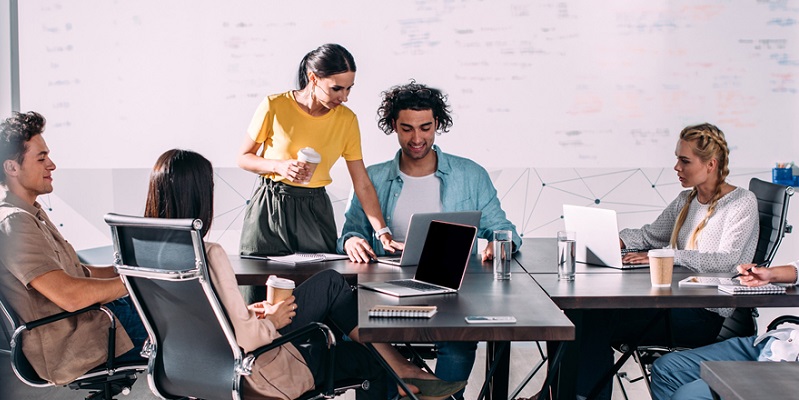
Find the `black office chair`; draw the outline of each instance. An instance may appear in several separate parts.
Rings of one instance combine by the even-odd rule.
[[[792,226],[787,223],[787,216],[789,201],[794,192],[794,188],[765,181],[752,177],[749,183],[749,190],[753,192],[757,199],[759,215],[759,231],[758,242],[752,263],[762,263],[768,266],[772,263],[785,234],[792,232]],[[733,337],[750,336],[756,334],[756,324],[757,310],[749,308],[737,308],[732,315],[724,320],[721,330],[716,341],[722,341]],[[651,366],[656,359],[668,352],[685,350],[677,347],[649,346],[640,346],[631,353],[643,375],[631,380],[626,373],[617,373],[616,377],[626,399],[622,378],[632,382],[643,380],[649,388]],[[621,344],[618,349],[624,353],[629,352],[629,345]]]
[[[12,369],[19,380],[29,386],[42,388],[56,385],[40,377],[32,367],[22,350],[23,333],[48,324],[88,312],[103,312],[109,317],[109,342],[108,349],[112,349],[110,353],[106,364],[94,368],[67,385],[70,389],[79,390],[90,390],[89,394],[85,399],[101,399],[110,400],[118,394],[126,395],[130,393],[130,389],[140,373],[146,369],[146,361],[143,357],[141,361],[122,363],[115,362],[113,353],[115,337],[116,321],[111,311],[102,305],[93,305],[74,312],[64,312],[26,323],[22,322],[6,300],[0,294],[0,309],[7,324],[14,331],[10,335],[6,334],[10,347],[10,357]]]
[[[184,219],[159,219],[107,214],[104,221],[111,227],[114,246],[115,266],[122,278],[149,334],[149,340],[143,352],[149,357],[148,378],[151,390],[161,398],[241,399],[241,377],[250,374],[253,362],[261,354],[296,339],[310,339],[315,335],[320,336],[328,351],[326,369],[332,370],[335,345],[335,337],[326,325],[319,323],[310,324],[248,354],[244,354],[238,345],[232,328],[209,278],[200,220]],[[301,399],[329,398],[349,389],[360,387],[368,389],[369,381],[360,380],[335,386],[330,372],[328,381],[316,390],[303,395]]]

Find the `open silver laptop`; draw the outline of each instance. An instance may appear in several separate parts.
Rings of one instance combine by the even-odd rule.
[[[430,223],[434,220],[474,226],[478,228],[482,212],[480,211],[462,211],[454,212],[416,213],[412,215],[408,227],[408,231],[406,235],[405,247],[403,251],[400,255],[393,255],[378,257],[378,262],[398,266],[412,266],[418,264],[424,245]]]
[[[619,234],[617,216],[614,210],[591,207],[585,207],[563,204],[563,214],[566,231],[576,231],[576,262],[599,266],[603,266],[620,269],[648,268],[649,264],[623,264],[619,240]]]
[[[471,254],[471,250],[475,240],[477,227],[473,226],[451,223],[434,220],[430,222],[429,228],[414,279],[403,279],[380,282],[369,282],[359,283],[361,287],[399,297],[417,296],[450,293],[456,293],[461,286]]]

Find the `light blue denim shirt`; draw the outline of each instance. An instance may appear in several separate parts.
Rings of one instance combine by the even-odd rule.
[[[433,148],[437,156],[437,168],[435,175],[440,179],[442,205],[445,212],[478,210],[482,212],[478,233],[478,237],[491,241],[494,230],[511,230],[513,234],[514,251],[518,250],[522,243],[514,225],[509,221],[501,207],[496,190],[486,170],[476,163],[468,159],[444,153],[435,144]],[[386,223],[390,224],[391,219],[403,186],[403,181],[400,175],[399,165],[401,154],[401,149],[393,159],[367,168],[368,174],[375,188]],[[344,254],[344,242],[355,235],[368,241],[378,256],[387,254],[380,243],[374,236],[374,231],[367,218],[357,197],[351,192],[350,203],[345,214],[346,220],[337,243],[337,252]]]

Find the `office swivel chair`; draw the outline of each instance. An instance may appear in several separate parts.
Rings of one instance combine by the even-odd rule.
[[[795,188],[764,181],[757,178],[752,178],[749,183],[749,190],[753,192],[757,198],[759,217],[759,236],[753,263],[765,263],[768,267],[772,263],[785,234],[792,232],[792,226],[787,224],[787,216],[789,201],[794,192]],[[750,336],[756,333],[756,310],[748,308],[737,308],[731,316],[726,318],[717,339],[718,342],[733,337]],[[632,356],[638,364],[642,374],[639,378],[629,379],[625,373],[617,373],[616,377],[625,397],[626,393],[621,379],[624,378],[631,382],[644,381],[649,389],[649,378],[652,364],[657,358],[670,351],[679,351],[679,348],[658,346],[640,346],[632,352]],[[621,344],[618,349],[624,353],[629,353],[629,346]]]
[[[106,364],[94,368],[67,385],[70,389],[79,390],[89,390],[90,392],[86,399],[101,399],[110,400],[117,394],[128,394],[132,385],[136,380],[138,373],[146,370],[146,361],[143,357],[140,361],[125,363],[115,363],[113,354],[116,324],[113,314],[109,309],[100,305],[93,305],[74,312],[65,312],[26,323],[22,322],[6,300],[0,294],[0,311],[13,332],[9,335],[7,331],[3,329],[10,346],[10,357],[12,369],[19,380],[29,386],[42,388],[56,385],[41,378],[35,371],[22,351],[23,333],[48,324],[88,312],[103,312],[109,317],[109,345],[110,353]]]
[[[291,341],[319,336],[327,349],[326,368],[332,370],[335,345],[335,337],[326,325],[319,323],[310,324],[246,355],[238,345],[232,327],[209,278],[200,220],[184,219],[158,219],[106,214],[105,221],[111,227],[114,246],[115,266],[122,278],[149,334],[149,340],[143,352],[149,357],[148,378],[151,390],[161,398],[241,399],[242,376],[250,374],[253,362],[261,354]],[[368,389],[369,382],[362,380],[335,386],[330,372],[326,383],[315,391],[304,394],[302,399],[328,398],[351,388],[360,387]]]

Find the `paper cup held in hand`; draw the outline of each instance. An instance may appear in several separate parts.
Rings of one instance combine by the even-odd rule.
[[[651,285],[657,287],[667,287],[671,286],[672,280],[674,260],[674,249],[651,249],[648,253],[650,268]]]
[[[308,171],[305,180],[301,183],[305,184],[309,183],[314,173],[317,166],[321,161],[322,159],[321,155],[312,148],[308,147],[304,147],[298,151],[297,156],[298,161],[306,162]]]
[[[294,281],[290,280],[291,279],[280,278],[274,275],[270,275],[266,282],[267,290],[267,298],[266,300],[268,304],[276,304],[292,296],[295,285]]]

